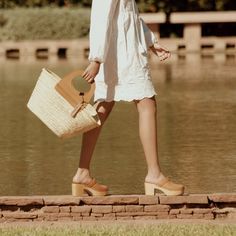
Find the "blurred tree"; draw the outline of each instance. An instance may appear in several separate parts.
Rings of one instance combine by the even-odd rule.
[[[173,0],[136,0],[139,6],[141,12],[155,12],[160,11],[168,13],[176,11],[207,11],[232,10],[236,10],[236,4],[235,0],[183,0],[179,1]],[[80,6],[90,7],[93,0],[0,0],[0,8],[10,8],[16,6],[37,7],[41,7],[49,5],[53,5],[62,7],[65,6],[82,5]]]
[[[179,1],[171,0],[136,0],[139,5],[141,12],[153,12],[160,11],[164,12],[168,14],[171,12],[178,11],[210,11],[231,10],[236,10],[236,4],[235,0],[183,0]]]

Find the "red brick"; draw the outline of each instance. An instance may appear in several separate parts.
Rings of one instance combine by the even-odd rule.
[[[189,204],[193,203],[198,204],[208,204],[208,199],[206,195],[198,194],[194,194],[192,195],[174,196],[159,196],[160,202],[160,204]]]
[[[43,198],[39,197],[29,196],[8,196],[6,197],[0,197],[0,205],[13,205],[18,206],[35,205],[44,205]]]
[[[170,206],[168,205],[146,205],[148,206],[144,206],[144,211],[158,211],[156,212],[168,211],[170,210]]]
[[[67,212],[68,213],[59,213],[58,216],[58,220],[63,221],[68,221],[72,219],[72,218],[71,214]]]
[[[44,221],[44,217],[38,217],[32,220],[35,222],[43,222]]]
[[[105,213],[102,215],[107,216],[116,216],[116,213]]]
[[[90,216],[90,213],[86,212],[82,212],[81,215],[82,216]]]
[[[193,215],[191,214],[179,214],[178,213],[177,218],[182,219],[192,219]]]
[[[158,212],[158,214],[156,215],[160,216],[164,216],[169,215],[168,212]]]
[[[189,208],[182,208],[181,210],[180,208],[180,213],[183,214],[192,214],[193,213],[193,209]]]
[[[74,212],[79,213],[77,212],[84,213],[90,213],[92,209],[92,207],[90,206],[72,206],[71,208],[71,212]]]
[[[176,219],[176,215],[160,214],[158,214],[157,217],[157,219]]]
[[[138,204],[139,202],[139,198],[138,196],[134,196],[130,195],[129,196],[125,195],[112,195],[110,196],[98,196],[82,197],[81,200],[83,202],[86,204],[91,205],[107,205],[130,204]]]
[[[103,217],[99,217],[99,220],[116,220],[116,217],[114,216],[106,216],[104,215]]]
[[[171,209],[169,213],[171,215],[175,215],[180,213],[180,209]]]
[[[195,213],[192,215],[192,219],[203,219],[204,218],[204,214],[200,213]]]
[[[136,220],[145,220],[156,219],[156,216],[134,216],[133,218]]]
[[[89,215],[97,217],[102,217],[103,215],[103,213],[92,213]]]
[[[217,203],[219,202],[228,203],[236,203],[236,193],[216,193],[214,194],[209,194],[208,197],[209,200]]]
[[[117,216],[117,218],[116,216],[117,220],[130,220],[134,219],[133,216]]]
[[[58,215],[58,217],[71,217],[71,213],[65,212],[67,213],[60,212]]]
[[[69,206],[60,206],[60,212],[66,213],[71,212],[71,207]]]
[[[214,210],[210,208],[193,208],[193,213],[196,214],[194,213],[199,214],[210,213]]]
[[[112,211],[115,212],[125,212],[125,206],[123,205],[116,205],[118,206],[115,205],[113,206],[112,207]]]
[[[82,218],[81,213],[70,213],[73,221],[78,221],[82,220]]]
[[[219,213],[215,215],[215,218],[217,218],[217,219],[225,219],[227,217],[227,214],[226,213]],[[204,219],[206,217],[207,218],[208,216],[205,216],[205,214],[204,214]],[[211,215],[209,215],[210,218],[211,218]],[[206,214],[207,215],[207,214]]]
[[[213,209],[212,212],[217,213],[223,213],[236,212],[236,209],[232,207],[226,207],[221,209],[217,208]]]
[[[95,221],[98,219],[96,217],[92,216],[83,216],[82,219],[84,221]]]
[[[37,218],[41,218],[40,217],[44,218],[44,216],[48,213],[43,213],[43,211],[39,210],[37,214]]]
[[[44,203],[46,205],[57,205],[55,206],[64,205],[79,205],[80,201],[80,197],[67,196],[67,195],[65,196],[62,195],[58,196],[47,196],[43,197]]]
[[[60,217],[59,216],[58,221],[69,221],[69,222],[73,219],[70,217]]]
[[[59,213],[59,206],[46,206],[42,208],[42,211],[45,213]]]
[[[116,215],[117,216],[129,216],[138,215],[138,211],[137,213],[135,212],[119,212],[115,213]]]
[[[57,221],[58,219],[58,213],[45,213],[44,216],[44,220],[49,221]]]
[[[71,213],[69,214],[73,217],[77,217],[82,216],[81,213]]]
[[[112,211],[112,206],[92,206],[92,212],[97,213],[111,213]]]
[[[18,212],[3,212],[3,214],[4,218],[9,219],[7,218],[22,219],[32,219],[37,217],[37,214],[35,213],[22,212],[16,211]]]
[[[227,218],[230,219],[236,219],[236,213],[235,212],[231,212],[227,214]]]
[[[114,214],[116,214],[116,216],[143,216],[141,215],[146,216],[158,215],[158,212],[119,212]],[[165,213],[167,214],[169,213],[167,212]],[[162,212],[164,213],[166,212]]]
[[[204,214],[204,219],[214,219],[214,215],[211,213],[206,213],[208,214]]]
[[[81,221],[82,220],[82,216],[74,216],[72,217],[73,221]]]
[[[151,205],[158,204],[159,202],[159,197],[157,196],[153,196],[143,195],[145,196],[140,196],[139,199],[139,205],[143,204],[146,205]]]
[[[15,222],[17,223],[22,222],[32,222],[32,219],[22,219],[8,218],[7,220],[6,218],[4,222],[6,223],[10,223]]]
[[[138,212],[143,211],[143,206],[137,205],[127,205],[125,208],[126,212]]]

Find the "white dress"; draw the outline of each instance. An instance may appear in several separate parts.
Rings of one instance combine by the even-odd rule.
[[[146,25],[139,15],[138,9],[134,0],[93,0],[92,5],[90,28],[90,48],[89,59],[90,61],[95,60],[101,62],[99,73],[95,78],[95,83],[96,87],[94,97],[94,101],[126,101],[139,100],[145,97],[151,97],[157,94],[153,85],[150,74],[147,55],[149,47],[157,41],[153,32]]]

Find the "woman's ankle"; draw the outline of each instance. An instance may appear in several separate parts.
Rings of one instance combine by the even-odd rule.
[[[89,172],[89,169],[83,168],[78,168],[78,169],[74,177],[73,178],[73,182],[84,183],[89,183],[92,179]]]
[[[152,173],[148,172],[145,178],[146,183],[147,182],[151,182],[154,183],[159,181],[164,178],[165,178],[164,174],[161,172]]]

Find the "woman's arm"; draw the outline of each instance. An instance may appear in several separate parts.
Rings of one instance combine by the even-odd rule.
[[[90,83],[94,82],[94,79],[98,73],[100,68],[100,63],[104,62],[106,58],[109,41],[111,34],[111,29],[112,21],[115,10],[118,0],[93,0],[92,5],[91,15],[90,22],[90,31],[89,36],[90,46],[90,50],[88,60],[89,58],[90,63],[82,75],[84,79]]]
[[[154,54],[158,56],[161,61],[162,61],[170,57],[170,51],[165,48],[159,44],[159,43],[155,35],[149,28],[146,24],[141,17],[139,17],[142,25],[143,27],[145,38],[146,44],[149,49],[151,49]]]

